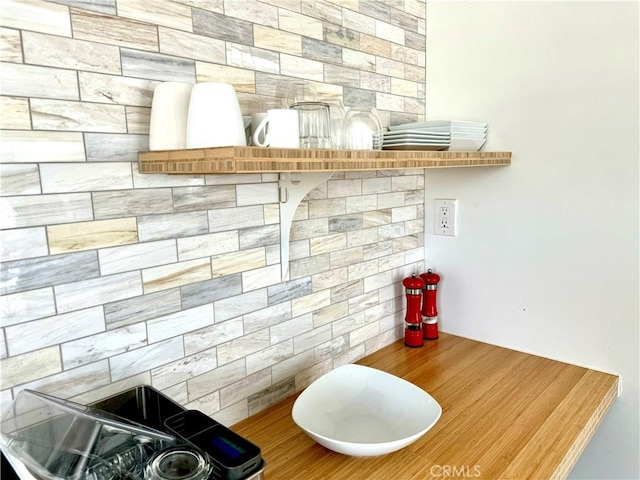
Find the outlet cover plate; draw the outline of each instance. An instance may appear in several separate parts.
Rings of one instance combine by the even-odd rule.
[[[457,209],[457,199],[435,199],[434,231],[435,235],[451,236],[455,238],[457,231],[456,225]]]

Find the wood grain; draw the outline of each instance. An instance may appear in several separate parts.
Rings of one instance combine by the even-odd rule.
[[[235,425],[233,429],[261,447],[267,463],[265,474],[266,479],[373,479],[392,478],[400,480],[438,478],[533,479],[566,478],[586,444],[618,394],[618,377],[608,374],[447,334],[441,334],[439,340],[427,343],[421,349],[408,349],[399,341],[364,358],[357,362],[392,373],[416,384],[431,394],[442,405],[443,415],[430,431],[410,446],[385,456],[360,458],[337,454],[317,444],[292,422],[291,413],[295,395]]]
[[[293,172],[371,170],[488,166],[502,166],[511,164],[511,152],[413,151],[361,150],[297,149],[250,147],[219,147],[217,148],[154,151],[139,153],[140,173],[198,174],[243,173],[260,172]]]

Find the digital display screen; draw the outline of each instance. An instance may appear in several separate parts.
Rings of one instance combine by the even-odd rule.
[[[223,437],[217,436],[212,439],[212,446],[220,450],[228,455],[234,459],[247,451],[228,439]]]

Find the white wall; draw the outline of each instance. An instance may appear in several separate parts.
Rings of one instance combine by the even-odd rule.
[[[623,391],[571,474],[573,478],[640,478],[639,455],[639,237],[639,2],[431,2],[427,3],[427,119],[469,119],[489,122],[489,138],[484,150],[513,150],[512,166],[500,168],[428,171],[426,183],[426,265],[436,269],[443,277],[439,295],[441,330],[621,375]],[[458,198],[458,237],[433,236],[433,198]]]

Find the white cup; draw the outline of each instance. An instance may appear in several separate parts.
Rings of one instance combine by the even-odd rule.
[[[187,120],[190,98],[193,84],[182,82],[164,82],[157,85],[154,90],[151,109],[149,133],[149,150],[158,150],[181,149],[186,148],[186,140]]]
[[[209,82],[202,82],[194,85],[191,92],[187,125],[187,148],[200,148],[230,146],[246,146],[245,126],[234,86],[225,83]]]
[[[251,117],[251,133],[258,131],[258,127],[267,114],[265,111],[260,113],[254,113]],[[259,139],[259,143],[265,143],[264,130],[260,132]],[[251,144],[256,146],[256,144],[251,137]]]
[[[254,145],[262,147],[271,146],[269,147],[299,148],[300,144],[299,135],[298,112],[290,109],[270,109],[254,131],[252,137]],[[261,135],[264,131],[264,141],[260,140]]]

